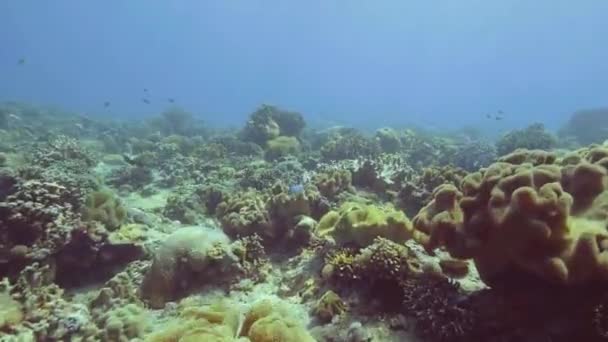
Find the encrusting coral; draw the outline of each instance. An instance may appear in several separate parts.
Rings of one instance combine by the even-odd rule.
[[[339,245],[352,244],[360,247],[364,247],[370,245],[376,237],[383,237],[396,242],[403,242],[411,238],[415,232],[410,221],[403,212],[399,211],[388,205],[384,206],[368,205],[351,202],[347,202],[340,207],[338,211],[330,211],[322,217],[319,223],[318,229],[321,236],[331,236]]]
[[[154,332],[144,340],[148,342],[188,341],[231,342],[247,341],[252,342],[311,342],[315,341],[299,322],[293,319],[282,302],[266,299],[254,303],[243,316],[239,307],[227,301],[222,301],[207,305],[202,305],[195,300],[185,299],[179,306],[179,317],[165,324],[158,332]]]
[[[143,280],[141,288],[143,297],[147,299],[151,306],[157,308],[163,307],[166,302],[177,299],[195,287],[210,284],[220,284],[237,276],[240,272],[240,267],[237,256],[233,254],[229,244],[229,239],[221,231],[200,227],[186,227],[178,230],[169,236],[155,253],[152,265]]]
[[[416,236],[430,250],[443,245],[455,258],[472,258],[483,280],[490,284],[496,284],[504,273],[526,274],[537,277],[546,281],[564,285],[587,284],[597,280],[608,281],[608,212],[608,179],[606,165],[608,154],[597,151],[586,155],[578,164],[543,164],[535,166],[529,163],[517,164],[498,162],[481,171],[468,175],[463,182],[460,191],[453,186],[441,186],[434,192],[434,199],[414,218],[414,228],[424,234]]]
[[[83,214],[83,219],[91,221],[96,221],[101,223],[109,230],[113,230],[118,229],[125,220],[127,215],[127,211],[118,198],[116,198],[112,192],[106,190],[104,191],[99,191],[91,193],[86,199]]]

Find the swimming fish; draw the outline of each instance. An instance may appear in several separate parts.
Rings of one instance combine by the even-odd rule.
[[[26,61],[26,59],[24,58],[20,58],[17,63],[17,64],[21,66],[24,65],[25,65]]]
[[[173,103],[175,103],[175,99],[171,98],[168,98],[168,102]]]
[[[104,104],[104,108],[108,108],[109,107],[111,103],[109,101],[105,101]]]
[[[144,98],[143,97],[142,102],[146,104],[150,104],[150,101],[148,99]]]

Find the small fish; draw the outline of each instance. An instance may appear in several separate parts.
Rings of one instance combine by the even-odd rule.
[[[493,118],[492,117],[491,114],[486,114],[486,118],[489,119]]]
[[[498,110],[498,114],[502,115],[503,114],[505,113],[501,110]]]
[[[142,90],[147,93],[149,91],[147,90],[149,89],[145,88]]]
[[[25,65],[26,61],[26,59],[24,58],[20,58],[17,63],[17,64],[21,66],[24,65]]]
[[[111,104],[110,101],[105,101],[104,104],[104,108],[108,108]]]
[[[503,117],[499,116],[495,116],[495,120],[498,121],[504,120],[503,119]]]
[[[171,98],[168,98],[168,102],[173,103],[175,103],[175,99]]]
[[[144,98],[143,97],[142,102],[146,104],[150,104],[150,101],[148,99]]]
[[[300,194],[304,192],[304,186],[301,184],[295,184],[288,187],[288,194],[291,195],[295,195]]]

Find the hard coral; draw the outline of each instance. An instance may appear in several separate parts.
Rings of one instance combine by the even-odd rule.
[[[35,181],[29,181],[19,185],[17,192],[7,197],[5,201],[0,203],[0,250],[10,256],[7,265],[0,264],[0,275],[6,275],[13,268],[33,260],[42,260],[57,252],[65,243],[76,219],[70,203],[71,195],[66,188],[53,183],[46,183]],[[15,254],[17,250],[24,251]]]
[[[344,131],[325,142],[321,148],[321,154],[325,160],[331,160],[356,159],[362,157],[371,157],[380,154],[381,150],[379,143],[376,140],[368,138],[359,132],[352,130]]]
[[[499,155],[504,155],[512,152],[519,148],[534,149],[552,149],[557,143],[556,138],[545,130],[544,125],[539,123],[535,123],[522,130],[515,130],[510,132],[505,135],[496,143],[497,151]]]
[[[268,141],[267,143],[265,157],[269,160],[274,160],[291,155],[296,155],[300,150],[300,144],[297,138],[293,137],[283,136],[279,136]]]
[[[83,219],[91,221],[96,221],[101,223],[109,230],[117,230],[126,219],[127,211],[118,198],[116,198],[112,192],[106,190],[104,191],[99,191],[91,193],[86,200],[83,215]]]
[[[236,194],[227,198],[218,205],[216,213],[220,221],[225,232],[232,237],[246,236],[255,234],[259,234],[264,239],[273,239],[279,237],[280,232],[273,227],[270,216],[266,208],[266,197],[261,193],[253,191],[249,191]]]
[[[561,166],[553,164],[534,165],[526,163],[520,165],[500,162],[466,177],[461,186],[462,193],[453,187],[441,187],[434,193],[434,200],[425,207],[414,220],[414,227],[423,233],[420,240],[429,250],[444,245],[455,258],[473,258],[482,278],[491,284],[506,272],[531,275],[549,282],[567,285],[588,284],[597,280],[608,281],[608,220],[608,178],[606,169],[598,160],[594,163],[588,158],[578,164]]]
[[[405,313],[414,320],[415,325],[414,329],[416,334],[426,340],[442,342],[455,341],[465,341],[474,331],[477,320],[476,311],[472,309],[464,294],[460,292],[457,284],[446,279],[429,275],[407,279],[403,284]]]
[[[340,315],[346,311],[346,306],[338,294],[330,290],[326,291],[317,302],[313,310],[314,315],[318,317],[319,320],[325,323],[331,322],[333,318]]]
[[[299,136],[305,125],[304,119],[300,113],[287,111],[271,105],[262,105],[251,115],[244,132],[246,140],[250,140],[262,145],[267,141],[281,135],[295,137]]]
[[[230,247],[228,238],[220,231],[198,227],[189,227],[180,229],[169,236],[155,254],[152,266],[144,278],[141,289],[143,296],[148,299],[151,306],[157,308],[163,307],[166,302],[177,299],[188,291],[198,286],[213,283],[217,284],[235,277],[240,271],[237,257],[233,253]]]
[[[315,175],[314,180],[315,184],[319,190],[322,195],[328,198],[334,198],[341,193],[345,191],[352,191],[352,175],[348,170],[338,169],[330,170],[326,172],[319,173]]]
[[[607,129],[608,131],[608,108],[599,108],[595,109],[583,110],[573,113],[568,122],[560,129],[559,134],[561,138],[574,137],[579,144],[584,144],[601,143],[608,138]]]

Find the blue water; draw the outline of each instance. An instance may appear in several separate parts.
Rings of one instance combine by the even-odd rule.
[[[69,0],[3,0],[0,5],[0,100],[17,100],[56,105],[85,114],[126,117],[152,116],[168,106],[168,97],[210,122],[239,126],[259,103],[270,103],[303,112],[309,122],[324,124],[344,123],[361,126],[403,125],[414,123],[430,128],[452,128],[469,123],[495,132],[541,120],[550,128],[558,127],[576,109],[608,105],[608,0],[550,0],[369,1],[311,0],[307,1],[123,0],[85,1]],[[504,121],[487,120],[484,114],[501,110],[506,113]],[[26,58],[25,65],[16,65],[20,58]],[[150,105],[141,102],[144,97],[150,100]],[[106,110],[104,100],[112,103]]]

